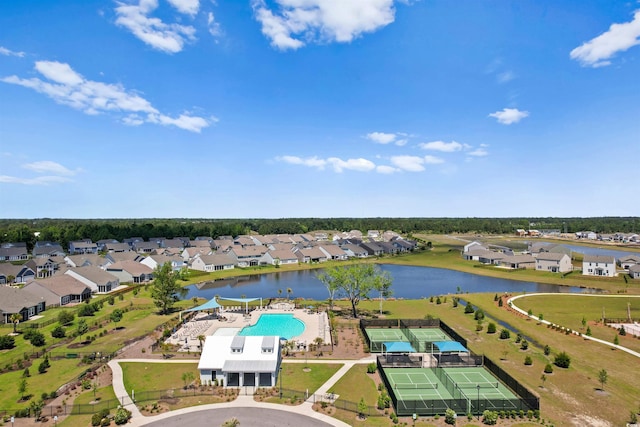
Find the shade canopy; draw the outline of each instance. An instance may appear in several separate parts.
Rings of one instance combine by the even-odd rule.
[[[416,352],[411,343],[407,342],[382,342],[383,348],[386,353],[412,353]]]
[[[224,300],[237,302],[242,303],[247,303],[252,302],[257,300],[261,300],[263,298],[235,298],[219,297],[220,300]]]
[[[189,309],[183,311],[190,311],[188,312],[195,311],[202,311],[212,309],[216,309],[221,307],[221,306],[214,298],[199,306]]]
[[[460,343],[456,341],[441,341],[432,343],[437,347],[440,352],[468,352],[468,350]]]

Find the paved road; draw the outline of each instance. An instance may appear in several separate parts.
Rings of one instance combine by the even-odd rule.
[[[292,426],[298,427],[302,426],[307,427],[329,427],[331,424],[300,414],[275,410],[259,408],[245,408],[220,408],[182,414],[166,419],[153,422],[145,425],[149,427],[159,427],[212,426],[220,426],[227,420],[234,417],[240,421],[240,426],[244,427],[248,426],[265,427]]]

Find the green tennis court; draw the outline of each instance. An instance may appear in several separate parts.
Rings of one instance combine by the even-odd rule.
[[[421,352],[435,352],[431,343],[441,341],[451,341],[452,339],[445,334],[440,328],[433,327],[427,328],[366,328],[365,331],[369,339],[371,352],[383,352],[382,342],[411,342],[416,351]]]
[[[437,328],[411,328],[409,329],[416,337],[416,338],[422,342],[452,341],[452,339],[445,334],[441,329]]]
[[[473,368],[475,367],[463,368],[457,367],[455,368],[442,368],[445,372],[454,382],[457,388],[470,399],[477,398],[488,400],[509,400],[514,399],[518,400],[518,397],[488,371],[484,367]]]

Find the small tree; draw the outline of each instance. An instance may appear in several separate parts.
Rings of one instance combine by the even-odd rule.
[[[496,333],[496,325],[494,322],[490,322],[487,327],[487,332],[488,334],[492,334]]]
[[[131,417],[131,412],[125,408],[121,407],[120,407],[116,410],[116,414],[114,416],[114,421],[116,425],[122,425],[127,423]]]
[[[485,316],[484,312],[482,309],[478,308],[475,312],[474,317],[475,320],[480,321],[484,320]]]
[[[457,308],[458,306],[458,298],[454,297],[453,299],[452,297],[452,304],[453,308]]]
[[[544,388],[544,385],[547,379],[547,376],[544,374],[542,374],[540,378],[540,379],[542,383],[542,388]]]
[[[358,403],[358,407],[357,408],[359,417],[362,419],[365,418],[365,414],[367,411],[368,407],[364,399],[364,397],[362,397]]]
[[[115,309],[110,315],[110,320],[115,323],[116,323],[116,327],[113,329],[117,329],[117,323],[122,320],[124,312],[120,309]]]
[[[553,366],[549,363],[547,364],[546,364],[544,369],[544,373],[548,374],[553,373]]]
[[[613,344],[617,346],[618,344],[619,346],[619,340],[618,335],[615,335],[613,340]]]
[[[533,310],[530,308],[528,311],[528,315],[529,317],[533,316]]]
[[[18,384],[18,392],[20,395],[21,396],[21,400],[24,400],[24,396],[27,391],[28,387],[27,384],[27,380],[23,378],[20,381]]]
[[[585,317],[583,315],[581,322],[583,330],[586,327],[587,321]]]
[[[454,410],[450,408],[446,408],[448,409],[445,412],[445,423],[451,425],[455,425],[456,421],[456,414]]]
[[[507,329],[502,329],[500,335],[500,339],[506,340],[504,339],[510,339],[510,331]]]
[[[554,362],[555,365],[562,368],[569,368],[571,360],[569,355],[565,352],[564,351],[556,355]]]
[[[62,326],[58,325],[52,330],[51,334],[53,338],[63,338],[66,336],[66,332],[64,328]]]
[[[498,305],[499,307],[503,307],[503,301],[501,297],[498,301]]]
[[[547,356],[550,354],[551,350],[550,346],[549,345],[545,345],[544,348],[544,355]]]
[[[29,339],[32,345],[36,347],[41,347],[45,345],[46,341],[43,333],[35,330],[31,332],[30,337]]]
[[[601,389],[604,390],[604,386],[607,382],[608,378],[608,374],[606,370],[604,369],[603,369],[599,371],[598,375],[598,379],[601,384]]]
[[[544,319],[544,317],[542,313],[541,312],[538,316],[539,321],[541,321],[541,323]]]
[[[525,358],[524,362],[524,366],[525,365],[529,366],[533,364],[531,356],[527,355]]]
[[[592,332],[589,326],[588,325],[585,335],[590,337],[591,335],[592,337]]]
[[[36,402],[37,401],[32,401],[29,406],[36,420],[40,420],[41,412],[45,405],[45,402],[41,399]]]
[[[16,334],[17,332],[17,326],[22,319],[22,316],[18,313],[14,313],[9,316],[9,320],[12,324],[13,322],[13,333]]]
[[[87,323],[85,319],[80,319],[78,322],[76,332],[77,336],[81,337],[86,333],[88,332],[89,328]]]
[[[467,303],[465,307],[464,313],[467,314],[475,313],[474,312],[473,306],[469,303]]]
[[[527,340],[522,340],[521,345],[521,350],[525,351],[527,350],[529,345]]]
[[[73,321],[75,317],[74,313],[70,311],[64,310],[59,313],[57,319],[59,323],[61,326],[65,326],[73,322]]]

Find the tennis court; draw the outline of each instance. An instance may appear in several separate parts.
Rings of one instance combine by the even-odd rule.
[[[432,370],[427,368],[395,368],[384,370],[390,386],[396,408],[396,412],[400,415],[410,415],[414,413],[423,414],[444,414],[447,408],[452,408],[461,413],[465,413],[468,404],[465,400],[455,399],[445,387],[440,382]]]
[[[432,343],[440,341],[451,341],[452,339],[445,334],[440,328],[434,327],[426,328],[366,328],[365,330],[369,339],[371,352],[385,352],[381,343],[390,342],[410,342],[417,352],[435,352],[434,348]]]
[[[470,402],[474,413],[482,413],[485,409],[492,410],[505,410],[520,409],[521,405],[520,399],[501,382],[483,367],[458,368],[441,368],[445,373],[455,384],[455,389],[460,391]]]

